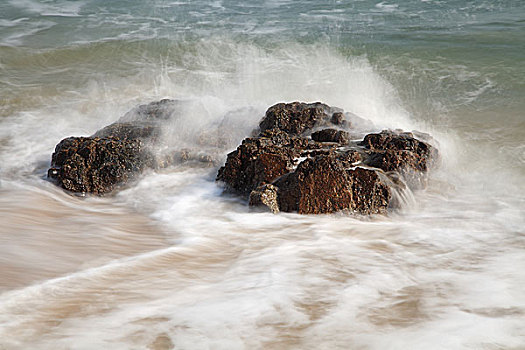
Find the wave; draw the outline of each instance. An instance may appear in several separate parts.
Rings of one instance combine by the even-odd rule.
[[[502,145],[522,154],[521,134],[494,128],[500,121],[477,112],[458,114],[457,97],[440,99],[442,93],[471,92],[470,108],[494,89],[474,68],[450,65],[447,79],[445,66],[417,59],[402,66],[392,58],[405,59],[390,52],[379,57],[339,48],[330,43],[269,42],[217,34],[209,39],[194,34],[170,40],[122,40],[65,46],[58,49],[3,48],[9,106],[0,120],[0,213],[1,225],[0,263],[8,268],[0,300],[1,348],[130,348],[134,347],[223,348],[416,348],[443,349],[484,346],[517,347],[523,343],[521,293],[524,275],[516,270],[516,262],[523,260],[523,173],[499,153]],[[226,196],[214,181],[217,169],[177,166],[144,174],[136,183],[113,196],[95,199],[71,197],[42,179],[56,143],[65,136],[89,135],[118,118],[137,105],[166,97],[183,101],[178,120],[165,127],[167,146],[212,147],[198,136],[221,127],[232,137],[222,152],[223,157],[256,127],[267,106],[284,101],[321,101],[371,120],[377,130],[388,128],[418,129],[434,134],[444,158],[441,170],[434,173],[425,192],[399,194],[406,207],[387,216],[355,217],[344,215],[308,216],[251,212],[241,199]],[[469,89],[446,90],[461,80]],[[507,134],[513,142],[501,142]]]

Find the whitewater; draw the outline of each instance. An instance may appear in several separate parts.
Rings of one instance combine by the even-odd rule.
[[[525,3],[518,0],[472,0],[251,1],[197,1],[7,0],[0,3],[0,349],[525,349],[525,19]],[[219,151],[221,160],[255,129],[267,108],[278,102],[321,101],[372,121],[375,131],[386,129],[418,130],[433,135],[441,154],[441,166],[431,173],[427,189],[412,192],[401,207],[386,215],[356,216],[341,213],[326,215],[273,214],[250,210],[245,200],[223,193],[223,187],[215,181],[218,168],[180,164],[142,174],[138,180],[108,197],[76,196],[63,191],[45,178],[56,143],[66,137],[91,135],[137,106],[164,98],[186,101],[178,117],[166,127],[166,147],[204,149],[213,147],[201,136],[221,132],[228,142]]]

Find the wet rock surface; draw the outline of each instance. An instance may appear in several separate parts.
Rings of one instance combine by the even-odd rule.
[[[213,161],[204,155],[188,151],[172,152],[168,154],[162,154],[153,150],[159,142],[163,122],[173,117],[173,112],[178,108],[179,102],[174,100],[165,99],[160,101],[136,107],[121,118],[116,122],[105,127],[88,137],[69,137],[63,140],[57,145],[53,154],[48,175],[56,184],[69,191],[77,193],[90,193],[98,195],[106,194],[127,183],[147,168],[155,168],[167,166],[177,161],[197,160],[204,163]]]
[[[349,136],[348,132],[340,130],[332,129],[325,129],[312,133],[311,137],[314,141],[321,142],[329,142],[338,143],[342,145],[345,145],[349,143]]]
[[[362,141],[351,141],[352,124],[341,110],[321,103],[308,103],[294,102],[277,104],[269,108],[259,124],[259,133],[257,137],[246,138],[239,147],[228,155],[225,165],[218,172],[217,181],[223,181],[228,190],[250,198],[249,205],[266,207],[273,212],[297,212],[303,214],[317,214],[344,211],[363,214],[385,213],[391,204],[392,192],[396,187],[406,188],[404,180],[410,186],[414,178],[423,177],[438,156],[437,150],[428,143],[417,139],[413,134],[399,131],[385,131],[366,135]]]
[[[340,109],[331,107],[325,104],[318,102],[309,104],[297,102],[291,103],[280,103],[273,106],[268,109],[265,116],[259,125],[261,132],[272,129],[277,129],[285,132],[291,134],[299,135],[310,130],[316,126],[321,125],[335,124],[332,119],[339,124],[344,122],[340,119],[340,114],[337,114],[334,118],[334,113],[340,113]]]
[[[366,135],[352,126],[366,124],[363,120],[351,114],[319,102],[313,103],[292,102],[277,104],[269,108],[251,137],[246,137],[237,148],[228,154],[225,164],[219,169],[216,180],[224,184],[226,190],[248,199],[250,205],[274,212],[297,212],[303,214],[318,214],[342,211],[364,214],[385,213],[391,205],[394,191],[399,188],[424,186],[426,174],[438,157],[438,152],[430,143],[417,138],[411,133],[399,131],[383,131]],[[88,137],[67,137],[56,146],[47,176],[66,190],[77,193],[107,194],[128,183],[148,168],[159,168],[179,163],[189,162],[212,166],[216,164],[215,158],[204,149],[190,149],[182,147],[161,152],[163,127],[177,120],[181,102],[167,99],[137,107],[112,124],[105,127]],[[217,152],[220,153],[220,146],[216,145]]]
[[[365,162],[369,166],[379,168],[386,172],[390,172],[395,171],[401,174],[407,183],[414,188],[425,188],[427,179],[427,172],[436,162],[438,158],[438,153],[436,149],[428,144],[415,138],[413,133],[386,131],[386,130],[379,133],[367,135],[360,144],[369,150],[369,155]]]
[[[63,140],[56,146],[52,159],[52,166],[48,171],[48,176],[56,180],[58,185],[71,192],[83,193],[104,194],[113,191],[117,185],[128,182],[134,175],[153,165],[153,158],[149,152],[145,150],[143,141],[136,139],[129,139],[86,137],[71,137]]]
[[[278,200],[277,187],[271,184],[266,184],[258,187],[250,192],[249,201],[249,206],[260,207],[265,207],[274,213],[280,212]]]
[[[307,159],[298,166],[297,170],[278,179],[275,183],[278,189],[278,199],[280,210],[287,212],[296,211],[301,214],[316,214],[347,210],[364,214],[382,213],[386,211],[391,196],[389,188],[381,181],[377,173],[373,170],[359,168],[348,170],[335,154],[331,154]]]

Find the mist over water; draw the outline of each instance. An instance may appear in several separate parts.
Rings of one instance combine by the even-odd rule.
[[[348,2],[266,1],[46,1],[3,1],[0,13],[0,349],[397,349],[523,349],[525,345],[525,237],[525,84],[525,5],[519,1],[368,1]],[[308,216],[283,213],[276,215],[251,211],[242,199],[225,195],[215,180],[218,168],[184,164],[147,173],[118,193],[105,197],[77,197],[64,192],[44,179],[56,144],[64,137],[90,135],[121,117],[135,106],[164,98],[182,100],[178,118],[163,127],[165,146],[216,152],[222,161],[255,128],[269,106],[281,101],[321,101],[371,121],[365,128],[417,130],[432,134],[441,152],[441,166],[431,174],[428,189],[407,194],[403,207],[384,216],[356,217],[343,214]],[[218,147],[213,136],[227,141]]]

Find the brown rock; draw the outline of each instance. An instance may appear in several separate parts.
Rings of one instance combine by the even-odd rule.
[[[266,184],[258,187],[250,193],[249,202],[249,206],[266,207],[272,212],[275,213],[279,213],[278,196],[278,188],[275,186],[270,184]]]
[[[386,171],[393,170],[403,167],[409,166],[418,171],[426,171],[433,161],[437,156],[437,150],[429,144],[415,138],[412,133],[397,133],[385,130],[380,133],[366,135],[361,144],[372,151],[375,156],[370,159],[375,165],[369,164],[372,166],[376,166]],[[384,154],[385,152],[390,153],[378,158],[377,154]],[[394,163],[388,164],[390,160]]]
[[[367,215],[386,212],[391,202],[393,188],[401,188],[404,183],[399,177],[418,179],[420,174],[426,172],[437,152],[430,144],[417,139],[410,133],[386,131],[367,135],[360,144],[351,143],[347,132],[333,128],[322,129],[311,134],[311,140],[306,137],[311,130],[326,125],[345,125],[344,115],[335,109],[321,103],[309,104],[296,102],[288,104],[278,104],[269,108],[260,124],[260,136],[246,139],[237,149],[229,154],[225,166],[220,169],[217,179],[225,182],[229,188],[245,195],[250,194],[250,206],[267,206],[272,211],[297,212],[301,214],[313,214],[330,213],[343,210]],[[373,168],[355,167],[361,162]]]
[[[157,126],[150,123],[140,123],[136,122],[132,123],[128,122],[117,122],[112,124],[111,124],[96,132],[92,137],[105,138],[128,139],[138,139],[145,140],[149,141],[153,139],[157,139],[160,133],[160,130]]]
[[[137,107],[114,123],[98,131],[92,137],[70,137],[62,140],[56,147],[52,156],[51,167],[48,171],[48,177],[68,191],[80,193],[90,193],[101,195],[111,192],[120,185],[125,184],[137,174],[147,168],[166,163],[168,159],[174,157],[166,157],[157,160],[147,148],[157,142],[161,131],[161,121],[169,119],[177,105],[176,101],[166,99]]]
[[[281,178],[274,183],[279,189],[279,206],[282,211],[289,212],[296,211],[301,214],[313,214],[328,213],[350,208],[352,203],[352,190],[350,178],[342,164],[332,155],[327,155],[308,159],[299,164],[295,172],[289,174]]]
[[[291,148],[281,147],[271,144],[266,143],[264,139],[248,138],[234,151],[228,154],[226,164],[219,169],[217,180],[226,183],[230,189],[242,194],[248,194],[262,184],[266,183],[270,183],[278,177],[287,173],[293,168],[294,158],[298,156],[298,152]]]
[[[352,187],[354,210],[355,210],[362,214],[373,214],[386,212],[390,202],[391,197],[391,193],[389,188],[381,178],[378,172],[374,170],[357,167],[353,170],[347,170],[352,180]]]
[[[332,142],[342,144],[340,145],[345,145],[349,143],[349,136],[348,132],[340,130],[332,129],[325,129],[312,133],[311,137],[314,141],[321,142]]]
[[[153,159],[150,153],[144,149],[143,141],[136,139],[127,139],[121,140],[113,138],[81,137],[71,137],[63,140],[58,144],[52,157],[51,167],[48,171],[48,176],[56,181],[58,185],[71,192],[85,193],[104,194],[111,192],[120,184],[126,183],[136,174],[153,165]]]
[[[273,106],[268,109],[265,116],[261,121],[259,125],[261,133],[269,129],[278,129],[287,133],[298,135],[312,128],[317,125],[327,125],[331,123],[331,119],[334,109],[327,105],[318,102],[309,104],[297,102],[291,103],[280,103]]]
[[[333,113],[331,119],[332,124],[336,125],[345,126],[347,125],[347,121],[346,121],[343,113],[341,112],[335,112],[337,113]]]
[[[361,162],[362,158],[361,154],[357,150],[351,149],[351,150],[336,152],[336,156],[342,163],[345,168],[349,168],[353,166],[357,163]]]
[[[342,210],[348,210],[364,214],[381,213],[386,211],[391,196],[388,187],[382,182],[375,171],[363,169],[347,170],[341,161],[334,155],[328,155],[304,160],[298,167],[295,172],[285,175],[273,183],[279,188],[278,202],[281,211],[290,212],[296,211],[301,214],[313,214],[330,213]]]
[[[426,171],[438,156],[438,152],[434,147],[427,143],[419,140],[414,137],[412,133],[398,133],[384,130],[380,133],[367,135],[361,144],[372,151],[374,151],[370,154],[374,156],[369,160],[385,171],[394,170],[404,166],[409,166],[418,171]],[[388,164],[390,160],[393,164]]]

